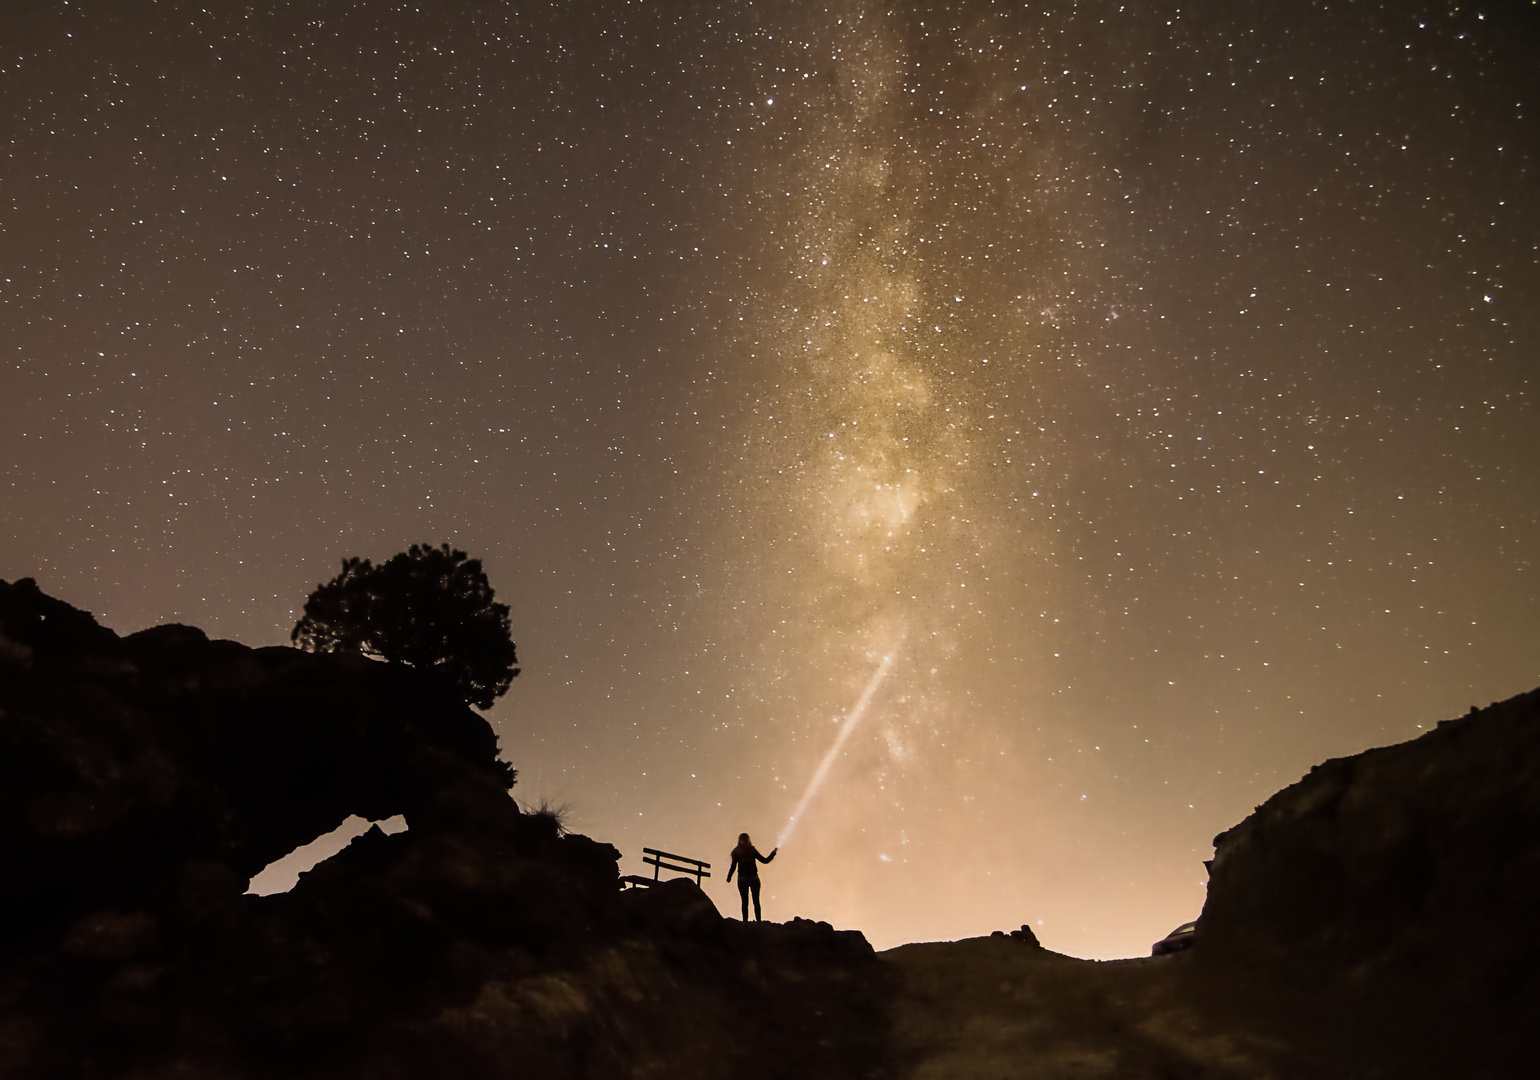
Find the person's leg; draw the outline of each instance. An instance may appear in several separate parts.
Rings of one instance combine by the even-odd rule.
[[[760,881],[754,880],[750,887],[752,891],[755,917],[755,921],[761,921],[760,886]],[[745,907],[745,921],[747,921],[747,912]]]
[[[738,882],[742,907],[742,920],[747,923],[748,920],[750,883],[745,878],[740,877]],[[756,891],[756,908],[757,906],[757,889]]]

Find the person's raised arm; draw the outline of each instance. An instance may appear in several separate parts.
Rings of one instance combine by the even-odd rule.
[[[773,859],[778,851],[778,847],[773,849],[768,857],[762,856],[758,856],[763,863],[769,864]]]

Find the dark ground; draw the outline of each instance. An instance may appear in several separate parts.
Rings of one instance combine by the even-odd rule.
[[[1529,1031],[1540,1004],[1540,690],[1476,712],[1412,742],[1323,764],[1217,839],[1209,897],[1193,950],[1168,957],[1100,963],[1059,956],[1013,936],[913,945],[876,955],[860,934],[807,920],[751,926],[725,919],[689,880],[621,892],[615,850],[517,809],[490,727],[429,677],[399,666],[209,640],[193,627],[161,627],[122,639],[24,581],[0,584],[0,861],[8,870],[0,908],[0,1076],[105,1078],[728,1077],[1508,1078],[1540,1074]],[[280,896],[244,895],[256,871],[356,814],[375,820],[403,813],[407,832],[365,834]]]

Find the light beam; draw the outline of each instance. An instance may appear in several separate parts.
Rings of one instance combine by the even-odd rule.
[[[834,742],[824,756],[802,796],[777,839],[777,847],[786,843],[791,837],[804,812],[821,787],[834,761],[851,735],[861,722],[870,703],[891,668],[893,653],[886,655],[864,689],[839,732]]]

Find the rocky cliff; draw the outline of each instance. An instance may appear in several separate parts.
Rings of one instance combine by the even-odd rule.
[[[761,927],[724,919],[691,881],[621,892],[615,850],[517,810],[491,727],[426,675],[358,658],[245,647],[172,625],[121,638],[26,580],[0,586],[0,1077],[277,1077],[945,1077],[1515,1077],[1540,1073],[1529,1032],[1540,1005],[1540,690],[1479,711],[1409,742],[1322,764],[1217,839],[1209,896],[1190,952],[1100,965],[1054,954],[1021,936],[910,946],[876,956],[859,933],[805,920]],[[351,816],[407,818],[405,833],[368,832],[278,896],[244,895],[253,873]]]
[[[520,813],[490,726],[425,674],[360,658],[246,647],[176,625],[120,637],[25,580],[0,584],[0,862],[7,870],[0,910],[0,1075],[11,1077],[197,1076],[201,1077],[676,1076],[864,1075],[875,1061],[881,1026],[876,959],[862,937],[807,921],[761,929],[726,922],[692,882],[622,894],[613,847],[561,832],[551,818]],[[373,829],[279,896],[245,896],[249,879],[270,862],[336,827],[352,813],[374,820],[404,814],[409,829],[391,836]]]
[[[890,1061],[898,1075],[1061,1080],[1194,1077],[1274,1080],[1501,1080],[1540,1075],[1533,1029],[1540,1007],[1540,956],[1540,690],[1446,722],[1417,740],[1325,762],[1217,838],[1209,893],[1190,952],[1105,963],[1073,960],[1007,936],[902,947],[881,956],[892,975]]]
[[[1259,806],[1245,821],[1216,837],[1209,890],[1194,950],[1198,960],[1238,985],[1266,984],[1274,993],[1290,992],[1318,1002],[1322,1011],[1355,1018],[1363,1035],[1467,1071],[1474,1061],[1530,1059],[1528,1028],[1540,1008],[1540,752],[1539,689],[1444,722],[1416,740],[1325,762]]]
[[[1200,927],[1206,952],[1235,961],[1300,972],[1330,968],[1350,969],[1356,978],[1423,981],[1484,994],[1530,994],[1538,987],[1535,918],[1540,897],[1540,690],[1443,723],[1417,740],[1325,762],[1257,808],[1245,821],[1216,837],[1209,898]]]

